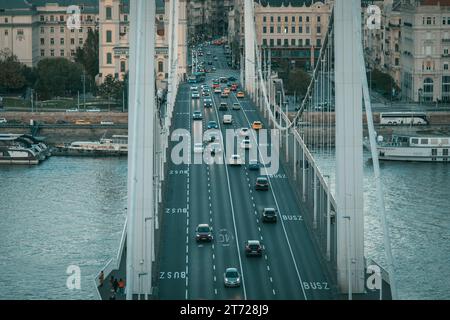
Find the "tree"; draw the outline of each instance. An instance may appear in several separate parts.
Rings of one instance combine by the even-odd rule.
[[[75,61],[83,66],[85,71],[90,77],[92,82],[94,82],[96,77],[99,72],[99,34],[98,30],[93,31],[89,29],[87,38],[84,44],[83,48],[77,48],[75,55]]]
[[[399,87],[396,84],[394,79],[388,74],[381,71],[377,69],[374,69],[371,75],[368,75],[368,79],[371,79],[371,84],[372,82],[371,88],[381,93],[386,96],[391,96],[394,88],[397,93],[399,91]]]
[[[294,94],[298,97],[306,95],[308,87],[310,83],[311,79],[310,75],[303,70],[301,69],[296,69],[294,70],[289,72],[288,76],[287,77],[287,81],[284,81],[285,87],[289,94],[294,95]]]
[[[14,90],[23,89],[27,83],[27,79],[24,73],[30,71],[28,67],[23,64],[19,62],[17,56],[13,55],[9,50],[5,49],[5,50],[0,51],[0,87],[8,91]]]
[[[70,95],[72,96],[82,89],[81,78],[83,71],[82,66],[76,63],[74,63],[64,58],[55,58],[51,59],[44,59],[39,62],[36,69],[36,75],[37,79],[35,87],[41,99],[50,99],[56,96],[65,96]]]
[[[99,95],[103,98],[109,100],[113,99],[116,100],[121,100],[123,96],[125,82],[114,78],[112,75],[107,75],[103,83],[99,86],[98,91]]]

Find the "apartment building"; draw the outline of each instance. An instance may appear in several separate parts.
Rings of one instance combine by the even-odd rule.
[[[333,1],[326,0],[322,1],[290,0],[292,1],[272,0],[255,0],[255,18],[256,38],[259,46],[271,49],[272,61],[278,61],[285,60],[294,61],[298,66],[311,67],[317,59],[327,31],[333,6]],[[229,13],[229,41],[232,45],[234,51],[244,48],[244,19],[243,0],[238,0],[235,5],[233,11]]]
[[[6,50],[17,56],[20,61],[28,66],[35,66],[42,58],[59,57],[65,57],[72,60],[78,47],[82,47],[87,37],[88,30],[97,28],[97,24],[98,0],[75,0],[71,4],[80,6],[80,16],[81,28],[78,30],[70,30],[67,26],[67,20],[71,15],[67,13],[68,5],[68,1],[43,1],[37,0],[33,1],[15,0],[0,0],[0,50]]]
[[[129,0],[100,0],[99,25],[99,59],[100,69],[97,82],[102,83],[107,76],[111,75],[118,79],[122,79],[129,69]],[[170,0],[156,0],[156,28],[157,32],[156,39],[156,53],[155,57],[156,75],[157,84],[158,88],[167,88],[168,66],[168,37]],[[179,48],[179,72],[182,76],[186,73],[187,59],[187,49],[186,45],[187,31],[186,0],[179,0],[179,15],[180,23],[178,28]]]
[[[449,70],[450,58],[449,52],[450,46],[450,0],[423,0],[419,2],[411,1],[403,1],[400,8],[402,15],[401,49],[402,91],[403,96],[410,100],[423,102],[450,101],[450,68]]]

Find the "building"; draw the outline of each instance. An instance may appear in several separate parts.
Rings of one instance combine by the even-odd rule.
[[[255,0],[255,13],[256,35],[258,46],[271,49],[272,61],[279,62],[283,60],[293,62],[297,65],[309,68],[313,65],[318,56],[327,31],[333,6],[333,1],[326,0],[322,1],[293,0],[289,1],[277,0]],[[229,13],[229,41],[234,51],[234,57],[238,56],[235,51],[243,48],[244,40],[244,19],[243,0],[238,0],[234,7],[233,11]]]
[[[0,50],[6,50],[18,57],[19,61],[31,67],[36,65],[41,59],[55,57],[65,57],[72,60],[78,47],[82,47],[88,35],[88,30],[97,28],[98,18],[98,0],[76,0],[72,1],[56,0],[51,1],[39,0],[0,0]],[[70,30],[67,26],[67,21],[71,15],[67,11],[69,5],[78,5],[80,8],[80,16],[81,28],[77,30]]]
[[[423,102],[450,101],[450,69],[449,71],[450,57],[449,53],[450,45],[450,0],[436,0],[406,1],[404,0],[399,9],[402,15],[401,38],[401,81],[402,95],[409,100]]]
[[[97,82],[101,84],[108,75],[122,80],[129,69],[129,0],[100,0],[99,25],[100,40],[99,53],[100,70]],[[157,31],[156,40],[156,54],[155,59],[157,88],[167,88],[168,68],[168,37],[170,0],[156,0],[156,27]],[[180,24],[178,29],[179,47],[179,72],[182,78],[186,72],[187,67],[187,58],[186,35],[187,31],[186,12],[186,0],[179,0],[179,14]]]

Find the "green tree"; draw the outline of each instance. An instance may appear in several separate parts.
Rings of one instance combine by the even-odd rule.
[[[7,91],[23,89],[27,83],[27,79],[25,75],[25,72],[30,70],[25,65],[19,62],[17,56],[13,55],[9,50],[2,50],[0,53],[0,87]]]
[[[93,31],[89,29],[87,38],[84,44],[83,48],[77,48],[75,55],[75,62],[81,64],[84,68],[84,69],[91,79],[92,82],[94,82],[96,77],[99,72],[99,34],[98,30]]]
[[[125,82],[114,78],[112,75],[107,75],[103,83],[98,87],[98,92],[101,97],[108,100],[121,100],[123,96]]]
[[[290,71],[287,76],[287,78],[284,82],[287,93],[291,95],[295,95],[298,97],[305,96],[309,85],[311,80],[311,76],[302,69],[296,69]]]
[[[374,69],[371,74],[368,75],[368,79],[371,79],[371,88],[377,91],[386,96],[391,96],[392,92],[394,88],[398,93],[399,89],[399,88],[396,84],[394,79],[388,74],[381,71],[377,69]]]
[[[38,92],[40,98],[45,100],[50,99],[56,96],[72,96],[82,89],[81,78],[83,71],[82,66],[76,63],[74,63],[64,58],[55,58],[51,59],[44,59],[39,62],[35,71],[37,80],[36,81],[35,88]]]

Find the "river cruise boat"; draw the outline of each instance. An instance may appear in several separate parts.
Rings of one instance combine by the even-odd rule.
[[[40,140],[30,135],[12,134],[0,134],[0,164],[15,165],[13,164],[24,165],[37,165],[52,155],[47,145]]]
[[[103,138],[98,141],[80,141],[74,142],[70,144],[56,146],[53,154],[59,156],[127,156],[128,152],[128,136],[119,135],[115,135],[110,138]]]
[[[439,162],[443,162],[448,163],[450,160],[449,149],[450,151],[450,136],[418,135],[405,135],[393,134],[391,138],[385,141],[383,137],[379,136],[377,140],[377,147],[379,158],[380,160],[401,161]],[[366,138],[365,143],[366,147],[370,147]]]

